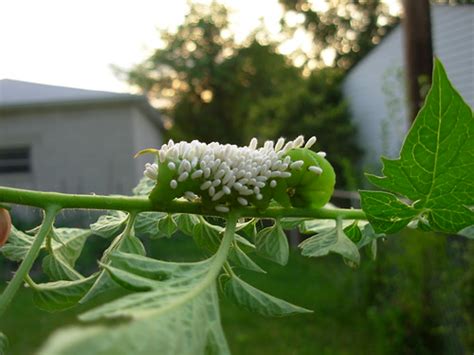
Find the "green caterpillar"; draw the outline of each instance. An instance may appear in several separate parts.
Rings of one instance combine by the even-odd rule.
[[[254,137],[248,147],[238,147],[234,145],[223,145],[216,143],[207,144],[196,141],[175,143],[171,140],[159,150],[149,149],[139,153],[156,153],[158,163],[146,165],[145,176],[157,181],[149,197],[154,204],[163,205],[177,198],[183,197],[191,201],[201,200],[206,206],[210,206],[220,212],[228,212],[232,207],[252,205],[262,210],[267,208],[272,200],[285,207],[294,207],[319,208],[328,203],[334,190],[335,174],[331,165],[325,158],[324,152],[316,153],[309,149],[317,139],[311,137],[303,148],[304,139],[301,135],[293,141],[286,142],[281,137],[275,144],[271,141],[267,141],[262,148],[257,148],[257,141]]]

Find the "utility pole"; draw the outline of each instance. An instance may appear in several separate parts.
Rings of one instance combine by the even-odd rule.
[[[406,77],[408,96],[410,121],[413,121],[422,105],[426,94],[426,89],[430,86],[433,67],[433,54],[431,30],[430,7],[429,0],[403,0],[404,11],[405,15],[403,22],[405,37],[405,57]]]

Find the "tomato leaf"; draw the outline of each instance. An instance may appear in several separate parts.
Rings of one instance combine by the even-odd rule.
[[[331,252],[339,254],[356,266],[360,264],[360,254],[357,247],[345,234],[342,229],[342,222],[341,225],[329,230],[325,229],[319,233],[307,239],[300,243],[299,247],[303,256],[316,257],[328,255]]]
[[[454,233],[474,224],[474,211],[470,209],[474,204],[474,120],[472,110],[451,84],[441,63],[435,60],[432,86],[426,100],[404,142],[399,158],[394,160],[383,158],[383,177],[367,175],[370,181],[377,186],[394,194],[362,191],[362,207],[376,232],[393,233],[401,229],[413,218],[418,215],[427,221],[430,229],[443,232]],[[408,205],[393,194],[402,195],[412,202]]]
[[[109,214],[101,216],[99,218],[96,222],[90,225],[91,230],[96,234],[104,238],[110,238],[115,236],[121,231],[124,226],[128,216],[126,213],[119,211],[111,211]]]
[[[236,304],[248,310],[265,316],[280,317],[298,313],[312,313],[312,311],[292,304],[268,294],[256,288],[234,275],[224,282],[224,292],[226,296]]]
[[[139,352],[145,354],[230,354],[220,321],[219,306],[215,278],[216,272],[221,266],[220,262],[213,257],[203,261],[191,263],[181,263],[167,262],[130,254],[115,252],[110,255],[112,264],[105,267],[112,279],[129,289],[143,291],[127,295],[109,303],[100,306],[81,315],[82,321],[94,321],[102,319],[128,319],[128,322],[119,322],[113,327],[96,326],[67,328],[59,331],[48,341],[40,352],[46,354],[83,354],[96,353],[98,349],[106,349],[107,353],[133,354]],[[70,338],[74,341],[64,341]]]
[[[284,232],[282,227],[277,220],[274,225],[270,227],[265,228],[258,232],[256,239],[256,251],[259,255],[277,263],[281,265],[286,265],[288,261],[289,255],[289,247],[288,240]]]

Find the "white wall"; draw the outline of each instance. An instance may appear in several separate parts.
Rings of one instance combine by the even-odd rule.
[[[467,5],[465,6],[437,6],[432,8],[432,28],[433,44],[435,55],[438,56],[444,65],[451,81],[461,94],[468,104],[474,107],[474,5]]]
[[[406,98],[403,88],[404,84],[402,42],[402,31],[399,26],[391,32],[379,45],[372,50],[366,58],[352,69],[345,80],[343,86],[344,95],[348,102],[352,118],[358,128],[358,142],[364,149],[366,154],[363,159],[363,169],[370,170],[377,166],[380,155],[395,156],[400,143],[400,138],[405,132],[407,127]]]
[[[129,104],[104,107],[50,109],[39,111],[0,113],[0,148],[17,144],[31,145],[33,166],[32,174],[0,174],[0,185],[7,186],[76,193],[121,194],[130,194],[132,189],[136,184],[139,173],[133,156],[137,150],[134,131],[138,124],[135,121],[139,115]],[[139,119],[142,123],[147,119]]]
[[[356,66],[351,70],[344,82],[343,89],[352,117],[358,128],[358,142],[367,150],[363,162],[364,170],[375,170],[379,165],[379,158],[382,154],[393,158],[397,156],[408,125],[404,71],[404,45],[403,30],[402,26],[398,26]],[[439,57],[445,66],[450,79],[469,104],[474,105],[474,6],[432,6],[432,21],[433,43],[435,55]]]

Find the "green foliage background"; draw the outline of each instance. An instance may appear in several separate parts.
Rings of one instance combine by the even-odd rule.
[[[365,261],[357,271],[347,268],[336,254],[319,260],[302,257],[298,252],[292,252],[287,266],[283,267],[260,258],[256,261],[269,272],[267,276],[239,269],[237,274],[267,292],[291,301],[316,311],[312,314],[281,318],[267,318],[245,311],[222,297],[221,309],[224,328],[232,351],[236,354],[311,354],[315,352],[323,354],[413,354],[460,353],[474,347],[474,302],[474,246],[465,239],[412,231],[406,231],[389,239],[381,245],[377,262]],[[32,354],[54,330],[67,324],[77,324],[76,316],[86,310],[84,306],[63,312],[51,314],[37,309],[33,304],[31,292],[26,288],[16,298],[3,320],[8,326],[5,330],[11,344],[10,354]],[[162,259],[188,261],[204,257],[188,237],[180,237],[148,242],[147,248],[153,257]],[[83,271],[93,265],[96,256],[93,250],[105,242],[99,237],[92,237],[92,246],[86,248],[77,266]],[[102,298],[87,307],[94,307]]]

